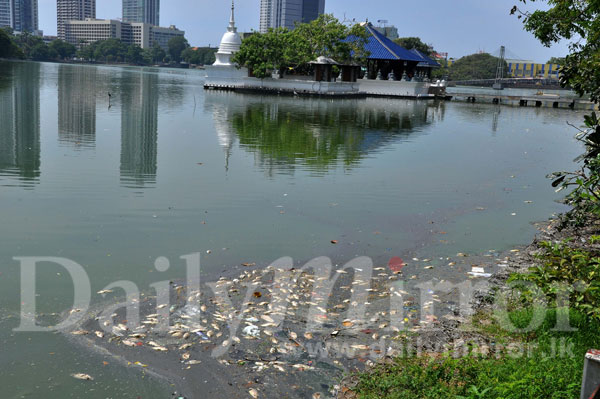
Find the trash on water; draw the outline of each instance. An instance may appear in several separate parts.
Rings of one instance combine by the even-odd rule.
[[[472,270],[473,271],[466,273],[475,277],[483,277],[487,278],[491,277],[492,274],[490,273],[486,273],[484,268],[482,267],[474,267],[476,266],[472,267]]]
[[[254,337],[258,337],[260,334],[260,329],[256,325],[250,324],[243,329],[243,334]]]

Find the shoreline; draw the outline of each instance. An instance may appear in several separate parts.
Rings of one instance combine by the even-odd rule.
[[[369,295],[369,305],[365,320],[345,320],[346,312],[351,309],[347,294],[338,288],[351,287],[356,278],[343,273],[327,303],[325,318],[319,329],[306,331],[306,303],[283,313],[271,306],[292,295],[301,303],[303,295],[308,295],[312,289],[305,281],[298,292],[292,290],[294,284],[285,285],[290,291],[282,297],[273,288],[272,270],[255,268],[242,269],[238,278],[234,278],[239,271],[232,270],[229,278],[221,276],[216,282],[228,287],[232,306],[226,309],[213,297],[205,295],[211,290],[201,290],[198,297],[205,307],[201,314],[200,328],[184,325],[190,317],[183,313],[187,306],[180,292],[186,288],[178,282],[172,283],[170,312],[175,319],[168,333],[154,333],[152,328],[115,331],[98,336],[96,332],[101,331],[98,318],[107,304],[99,304],[78,327],[64,333],[84,348],[115,357],[125,367],[139,367],[142,372],[175,387],[176,394],[188,398],[204,397],[208,392],[214,398],[244,396],[250,388],[260,393],[259,397],[276,398],[290,394],[290,387],[294,387],[294,397],[309,397],[314,394],[347,399],[353,385],[352,376],[342,379],[344,375],[353,375],[394,357],[394,337],[402,332],[389,329],[393,317],[389,311],[389,284],[408,279],[377,267]],[[434,320],[434,329],[422,328],[417,320],[412,318],[418,299],[411,293],[403,304],[403,309],[411,320],[405,332],[419,337],[415,350],[426,353],[444,343],[483,338],[476,332],[464,330],[464,324],[450,298],[440,296],[440,304],[448,305],[447,314]],[[452,259],[458,263],[485,262],[490,266],[504,261],[506,265],[486,279],[490,289],[476,293],[472,303],[477,311],[489,306],[486,298],[491,289],[502,287],[511,272],[524,269],[531,263],[530,251],[540,239],[555,231],[556,220],[536,224],[542,227],[531,243],[516,252],[507,251],[494,258],[482,255]],[[262,292],[262,298],[252,298],[252,304],[242,314],[252,314],[253,319],[245,316],[241,319],[235,335],[230,334],[227,323],[240,314],[237,306],[243,302],[244,284],[250,284],[256,292]],[[156,321],[156,301],[154,296],[143,296],[139,306],[147,320]],[[242,330],[246,324],[257,324],[262,332],[259,338],[244,336]],[[210,353],[227,341],[230,346],[225,354],[215,357]],[[114,311],[118,319],[127,320],[121,308]],[[295,273],[293,268],[284,272],[286,282]],[[312,279],[305,273],[301,278]],[[156,351],[158,345],[166,350]],[[271,323],[273,316],[279,323]]]

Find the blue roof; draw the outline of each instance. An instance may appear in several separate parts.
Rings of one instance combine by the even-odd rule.
[[[439,67],[442,66],[437,62],[424,54],[416,49],[411,49],[410,51],[416,54],[422,58],[424,60],[419,63],[419,66],[424,65],[422,66]]]
[[[424,62],[423,57],[414,53],[395,43],[384,35],[372,27],[371,23],[367,23],[365,27],[369,35],[365,49],[371,53],[368,59],[393,60],[411,61],[418,62]]]

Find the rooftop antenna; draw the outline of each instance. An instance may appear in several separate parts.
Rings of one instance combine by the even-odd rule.
[[[493,89],[497,90],[501,90],[503,89],[502,85],[502,81],[504,77],[504,73],[505,53],[505,46],[501,46],[500,51],[500,56],[498,60],[496,75],[495,82],[493,86]]]
[[[387,25],[389,21],[387,20],[378,20],[377,22],[380,24],[382,24],[385,29],[386,25],[386,23]]]

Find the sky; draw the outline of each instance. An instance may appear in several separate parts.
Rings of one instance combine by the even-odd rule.
[[[333,14],[341,20],[346,19],[360,21],[368,20],[377,26],[377,21],[385,19],[398,28],[399,36],[418,36],[425,42],[433,45],[436,52],[449,52],[449,57],[458,58],[481,51],[495,53],[503,44],[509,53],[521,59],[544,62],[553,56],[565,56],[568,52],[568,43],[560,43],[550,48],[543,47],[530,33],[523,30],[522,21],[508,13],[519,0],[432,0],[411,2],[394,0],[326,0],[325,12]],[[160,26],[175,25],[186,32],[186,37],[192,46],[217,46],[228,24],[231,4],[230,0],[161,0]],[[236,23],[240,32],[258,30],[260,0],[236,0]],[[39,25],[46,35],[56,35],[56,0],[39,0]],[[97,0],[96,16],[100,19],[119,19],[122,15],[121,0]],[[524,7],[531,10],[543,6],[544,2],[537,2]]]

